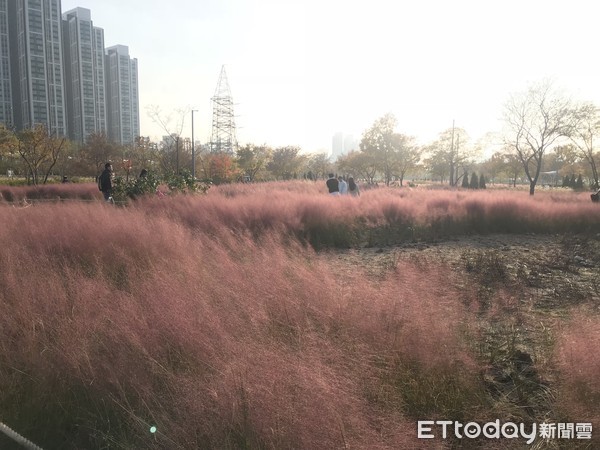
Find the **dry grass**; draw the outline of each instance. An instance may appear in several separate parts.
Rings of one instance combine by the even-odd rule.
[[[592,422],[596,431],[600,425],[600,358],[597,353],[600,345],[600,319],[596,313],[582,309],[573,313],[572,317],[558,333],[555,354],[555,358],[559,374],[559,386],[557,404],[557,413],[562,415],[566,420],[573,422]],[[600,441],[597,430],[594,441],[597,445]]]

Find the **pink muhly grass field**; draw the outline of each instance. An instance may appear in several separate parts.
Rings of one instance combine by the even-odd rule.
[[[130,448],[237,448],[241,447],[308,448],[360,447],[369,448],[428,447],[417,442],[405,382],[417,383],[420,373],[443,373],[461,380],[457,387],[467,393],[475,381],[457,374],[475,363],[456,328],[470,314],[459,301],[437,301],[442,291],[454,297],[443,284],[420,280],[420,270],[410,266],[382,281],[373,280],[357,271],[343,275],[331,265],[329,258],[271,232],[257,241],[243,233],[209,233],[167,215],[136,208],[113,208],[100,204],[40,205],[24,209],[4,208],[0,221],[0,303],[4,311],[0,318],[0,418],[40,446],[68,448],[96,448],[109,443]],[[158,434],[149,434],[150,426],[157,426]]]
[[[308,240],[315,248],[352,246],[367,238],[370,228],[383,228],[389,231],[405,231],[413,239],[436,239],[454,235],[478,233],[549,233],[595,231],[600,224],[600,207],[590,201],[588,194],[541,192],[533,197],[521,191],[460,191],[411,189],[374,189],[366,191],[360,198],[332,197],[323,192],[310,192],[320,187],[321,183],[295,182],[296,189],[279,189],[282,185],[275,183],[251,184],[213,190],[206,196],[181,198],[176,202],[166,202],[162,199],[150,198],[138,203],[150,214],[168,215],[192,227],[212,232],[217,230],[248,231],[256,236],[275,228]]]
[[[430,448],[430,442],[416,441],[415,421],[419,419],[479,419],[489,416],[479,375],[481,368],[469,344],[477,311],[470,310],[470,293],[456,287],[445,266],[402,264],[383,278],[372,278],[358,268],[340,265],[333,252],[315,252],[313,248],[353,246],[374,228],[410,227],[420,239],[453,233],[555,231],[569,229],[590,230],[599,223],[600,209],[582,196],[522,195],[518,193],[378,189],[367,191],[358,199],[329,197],[319,184],[293,183],[289,189],[277,183],[213,189],[205,196],[180,196],[144,199],[118,208],[99,203],[38,204],[24,209],[0,205],[0,408],[0,420],[45,448],[338,448]]]
[[[569,422],[593,422],[594,431],[600,427],[600,357],[597,352],[600,345],[600,320],[596,314],[592,314],[588,311],[579,311],[572,315],[569,323],[559,332],[556,341],[555,359],[560,370],[559,387],[557,397],[558,411],[566,415]],[[591,433],[596,443],[600,442],[597,433]]]
[[[51,184],[35,186],[17,186],[19,187],[0,185],[0,205],[4,202],[20,202],[24,200],[71,200],[75,199],[82,200],[98,200],[102,198],[102,194],[99,191],[95,183],[67,183],[63,184]]]

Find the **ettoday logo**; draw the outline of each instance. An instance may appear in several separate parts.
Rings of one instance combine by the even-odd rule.
[[[419,439],[432,439],[440,437],[445,440],[451,435],[458,439],[476,439],[482,436],[489,439],[525,439],[528,445],[532,444],[538,436],[543,439],[591,439],[592,429],[592,423],[543,423],[539,424],[533,423],[528,426],[522,423],[517,424],[512,422],[501,423],[499,419],[482,424],[475,422],[462,423],[457,421],[444,420],[432,421],[418,421],[417,434]]]

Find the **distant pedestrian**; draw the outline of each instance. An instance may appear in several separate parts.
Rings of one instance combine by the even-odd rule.
[[[359,197],[360,195],[360,191],[358,185],[355,181],[353,177],[349,177],[348,180],[348,192],[351,196],[355,197]]]
[[[346,182],[342,176],[340,176],[338,177],[339,189],[340,195],[347,195],[348,191],[348,186]]]
[[[113,189],[113,168],[111,162],[106,162],[104,171],[101,174],[99,178],[99,187],[104,197],[104,201],[114,203],[112,195]]]
[[[330,172],[328,180],[326,182],[327,187],[330,195],[340,196],[339,187],[339,182],[337,178],[335,178],[334,174]]]

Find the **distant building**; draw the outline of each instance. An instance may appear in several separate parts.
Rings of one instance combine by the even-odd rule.
[[[112,141],[122,144],[132,144],[140,134],[139,117],[138,67],[137,59],[130,59],[128,46],[117,45],[106,49],[106,70],[108,125],[108,136]]]
[[[162,148],[169,148],[174,147],[177,145],[179,145],[178,142],[180,138],[179,137],[176,133],[172,133],[171,135],[166,135],[162,136],[162,139],[161,144]]]
[[[359,150],[359,141],[355,139],[353,135],[339,132],[333,136],[332,141],[332,152],[330,158],[334,162],[339,156],[345,155],[355,150]]]
[[[9,9],[7,0],[4,0],[0,2],[0,123],[4,123],[10,127],[14,124],[12,100],[11,73],[10,54],[9,27]]]
[[[76,8],[61,15],[61,0],[0,0],[0,122],[19,131],[40,124],[45,125],[50,133],[68,137],[74,141],[83,143],[91,133],[106,133],[111,140],[123,144],[133,143],[140,133],[139,120],[138,59],[130,59],[128,47],[119,45],[105,49],[103,28],[95,27],[91,19],[91,11],[84,8]]]
[[[91,133],[107,133],[105,66],[104,49],[104,32],[102,28],[94,27],[91,18],[90,10],[83,8],[77,8],[63,14],[64,57],[65,65],[69,139],[83,143]]]
[[[67,131],[67,123],[64,86],[63,59],[63,52],[61,34],[61,22],[60,0],[8,0],[9,41],[13,115],[14,125],[19,129],[28,128],[43,123],[51,133],[65,136]]]

